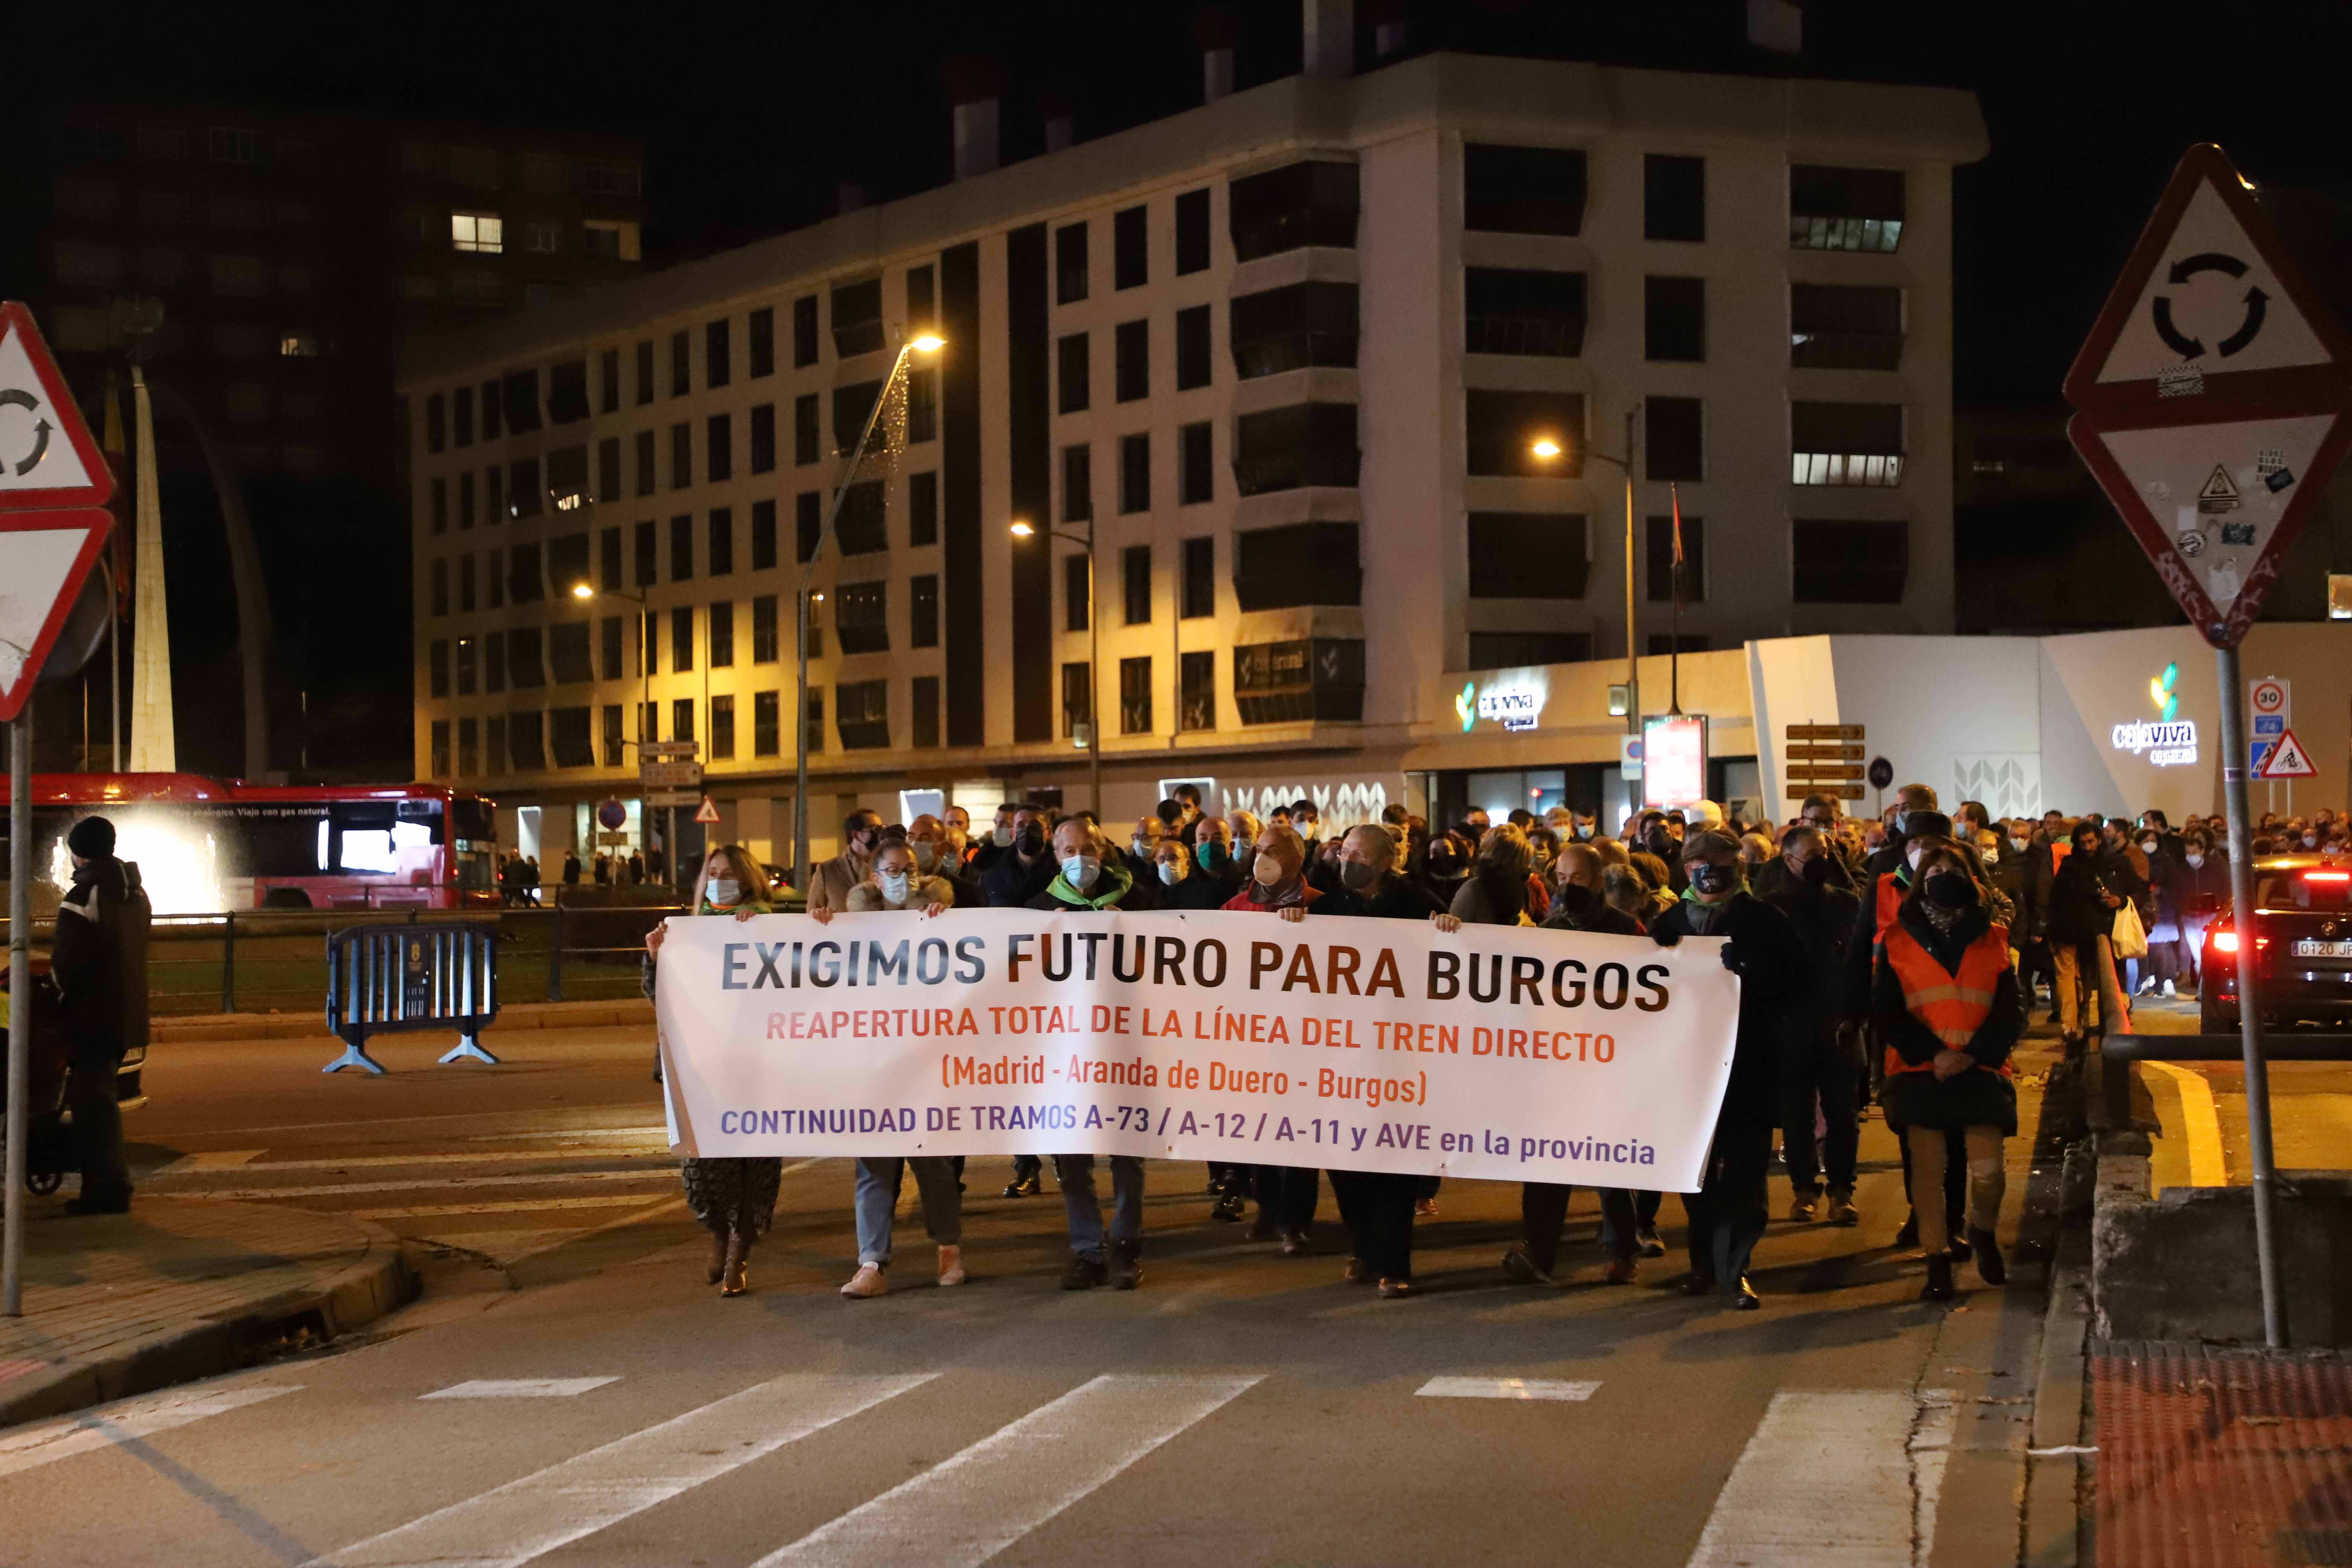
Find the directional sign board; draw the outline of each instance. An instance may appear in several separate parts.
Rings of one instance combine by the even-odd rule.
[[[95,444],[77,404],[40,336],[27,307],[19,301],[0,302],[0,510],[102,507],[112,498],[113,475]]]
[[[2259,766],[2260,777],[2272,780],[2314,777],[2317,771],[2311,759],[2290,729],[2279,740]]]
[[[649,762],[641,764],[639,771],[641,786],[649,790],[688,790],[699,785],[702,780],[702,770],[699,763],[691,762],[677,763]]]
[[[0,721],[13,721],[23,708],[98,556],[113,521],[110,514],[100,508],[35,511],[0,511]]]

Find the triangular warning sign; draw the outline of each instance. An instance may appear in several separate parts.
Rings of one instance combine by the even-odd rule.
[[[0,513],[0,721],[13,721],[22,710],[51,648],[64,626],[112,523],[110,513],[100,509]]]
[[[2065,396],[2076,407],[2104,409],[2187,397],[2338,387],[2352,366],[2352,343],[2280,240],[2251,188],[2218,145],[2189,148],[2172,177],[2064,382]]]
[[[692,819],[696,824],[707,826],[718,826],[721,821],[720,812],[709,795],[702,796],[701,803]]]
[[[103,506],[115,489],[112,473],[95,445],[75,399],[40,337],[29,310],[20,301],[0,302],[0,510]]]
[[[2315,407],[2298,396],[2288,409],[2241,398],[2225,409],[2180,399],[2158,414],[2080,413],[2068,424],[2069,437],[2200,634],[2220,647],[2241,640],[2278,575],[2286,551],[2324,494],[2326,479],[2352,439],[2352,398],[2340,393],[2334,406]]]
[[[2264,760],[2257,775],[2265,779],[2292,779],[2315,776],[2317,770],[2291,728],[2282,736]]]

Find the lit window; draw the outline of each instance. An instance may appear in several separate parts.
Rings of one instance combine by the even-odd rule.
[[[640,259],[639,225],[635,221],[588,219],[583,226],[585,248],[590,255],[610,259],[635,261]]]
[[[282,357],[317,357],[320,352],[319,341],[315,333],[295,332],[283,335],[279,341],[279,352]]]
[[[459,251],[496,254],[503,251],[503,221],[498,215],[461,212],[451,214],[451,237],[454,248]]]
[[[530,222],[526,225],[526,248],[533,253],[551,254],[557,252],[561,247],[561,226],[553,223],[542,222]]]

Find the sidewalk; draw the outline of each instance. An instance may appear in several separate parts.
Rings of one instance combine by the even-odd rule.
[[[337,1215],[252,1204],[142,1198],[126,1215],[75,1217],[52,1200],[36,1200],[26,1229],[25,1317],[0,1320],[0,1427],[248,1364],[278,1342],[307,1333],[314,1343],[369,1322],[415,1295],[415,1280],[390,1232]]]

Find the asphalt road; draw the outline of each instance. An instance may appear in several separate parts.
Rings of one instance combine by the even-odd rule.
[[[1056,1197],[1001,1198],[1002,1161],[971,1164],[964,1288],[937,1289],[919,1221],[902,1217],[894,1293],[862,1302],[835,1293],[854,1263],[845,1161],[793,1169],[746,1298],[724,1300],[701,1282],[701,1243],[681,1207],[640,1034],[617,1030],[508,1036],[504,1068],[434,1067],[425,1042],[385,1041],[390,1079],[321,1078],[313,1047],[284,1042],[159,1050],[132,1130],[148,1192],[232,1194],[369,1215],[414,1240],[427,1268],[428,1295],[362,1342],[0,1436],[0,1563],[751,1564],[1584,1563],[1612,1565],[1992,1563],[2017,1536],[2008,1482],[1946,1484],[1955,1409],[2013,1423],[2021,1398],[2003,1335],[2038,1316],[1978,1288],[1959,1313],[1916,1301],[1921,1265],[1889,1246],[1904,1212],[1891,1136],[1866,1124],[1859,1230],[1776,1222],[1758,1260],[1764,1310],[1738,1314],[1673,1292],[1680,1254],[1650,1264],[1633,1288],[1600,1284],[1591,1196],[1580,1194],[1556,1287],[1509,1285],[1495,1262],[1517,1227],[1514,1187],[1453,1181],[1417,1233],[1422,1299],[1388,1302],[1339,1279],[1347,1246],[1326,1194],[1314,1257],[1292,1259],[1210,1220],[1200,1165],[1152,1164],[1142,1289],[1066,1294],[1055,1288],[1066,1255]],[[2024,1201],[2031,1136],[2011,1142],[2011,1226]],[[1682,1215],[1670,1196],[1661,1224],[1675,1245]]]

